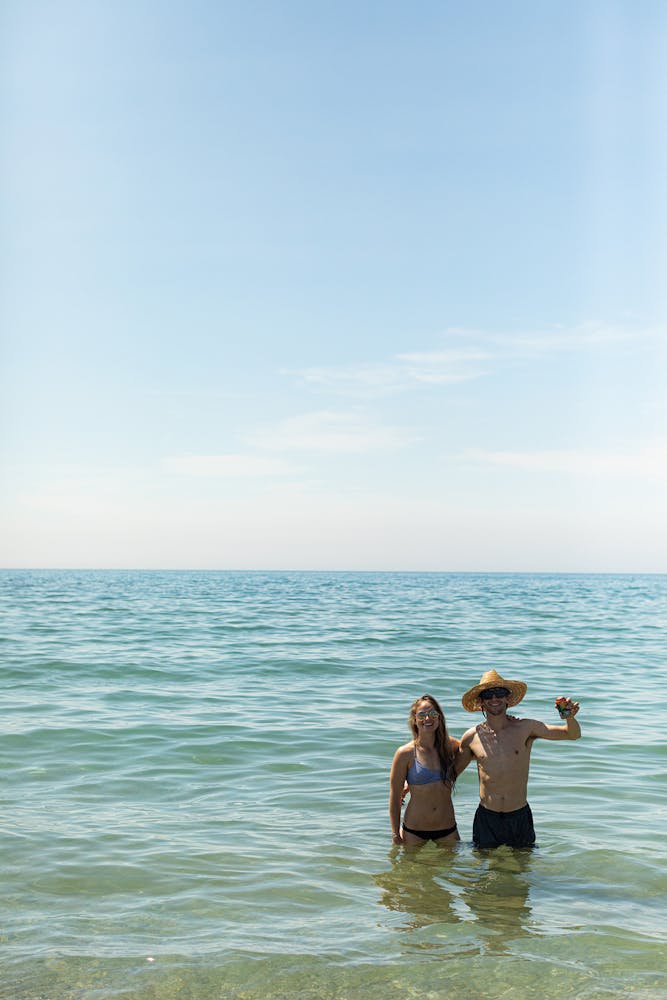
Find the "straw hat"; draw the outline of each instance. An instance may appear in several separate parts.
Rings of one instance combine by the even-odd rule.
[[[522,700],[527,690],[527,684],[521,681],[505,679],[494,670],[490,670],[483,674],[479,683],[466,692],[462,698],[462,705],[469,712],[482,711],[482,704],[480,698],[481,692],[490,688],[505,687],[510,693],[508,703],[508,707],[514,706]]]

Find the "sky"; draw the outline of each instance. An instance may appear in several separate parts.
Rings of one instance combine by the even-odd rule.
[[[5,0],[0,15],[0,318],[1,565],[6,567],[574,572],[667,572],[667,8],[661,1],[376,2],[372,0],[188,0]]]

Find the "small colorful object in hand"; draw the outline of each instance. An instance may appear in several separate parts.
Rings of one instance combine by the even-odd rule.
[[[571,711],[568,705],[568,699],[562,696],[555,699],[555,706],[559,713],[561,718],[565,718],[570,717]]]

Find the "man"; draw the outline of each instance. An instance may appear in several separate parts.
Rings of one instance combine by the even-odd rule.
[[[480,682],[463,695],[462,704],[468,712],[484,712],[485,720],[466,732],[462,737],[455,770],[460,773],[474,757],[478,768],[480,791],[480,804],[475,815],[473,827],[473,841],[476,847],[496,847],[504,844],[515,847],[530,847],[535,841],[532,814],[527,801],[527,787],[531,749],[535,739],[560,740],[577,740],[582,732],[575,718],[580,704],[569,699],[559,699],[559,709],[565,720],[564,725],[549,725],[535,720],[517,718],[507,715],[507,709],[519,703],[527,691],[525,682],[504,679],[494,669],[483,674]]]

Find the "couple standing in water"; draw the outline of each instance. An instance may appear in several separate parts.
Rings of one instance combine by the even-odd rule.
[[[530,847],[536,842],[531,811],[527,801],[527,787],[531,747],[537,738],[555,741],[578,739],[581,733],[576,717],[580,705],[568,698],[558,698],[558,709],[565,721],[564,725],[549,725],[533,719],[522,719],[507,715],[507,709],[519,703],[528,688],[524,682],[504,679],[494,669],[484,674],[479,683],[464,694],[462,704],[468,712],[483,712],[485,720],[469,730],[458,740],[448,734],[444,713],[435,697],[426,694],[416,700],[411,707],[408,722],[414,738],[396,751],[391,768],[389,810],[394,843],[414,848],[430,840],[448,847],[459,840],[451,793],[457,777],[474,758],[478,767],[480,799],[473,826],[473,842],[476,847],[496,847],[504,844],[515,847]],[[410,797],[401,825],[401,809],[407,786]]]

